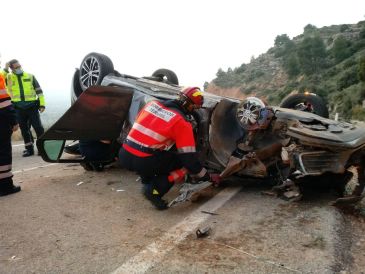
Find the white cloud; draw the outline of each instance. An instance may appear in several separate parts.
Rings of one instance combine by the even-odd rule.
[[[203,85],[205,81],[211,81],[219,68],[237,67],[243,63],[248,63],[251,57],[265,52],[272,46],[277,35],[286,33],[291,37],[301,34],[305,25],[312,24],[318,27],[336,24],[353,24],[365,19],[365,0],[331,1],[315,0],[299,1],[279,1],[261,0],[251,1],[229,0],[220,1],[210,0],[188,0],[180,1],[154,0],[115,1],[111,0],[98,1],[94,0],[62,1],[18,0],[2,2],[2,15],[3,33],[0,45],[0,51],[2,55],[2,63],[13,58],[18,58],[25,70],[36,75],[47,96],[56,91],[64,92],[68,97],[72,73],[86,54],[93,51],[107,54],[113,61],[116,69],[122,73],[138,76],[151,75],[153,71],[159,68],[167,68],[176,72],[182,85]]]

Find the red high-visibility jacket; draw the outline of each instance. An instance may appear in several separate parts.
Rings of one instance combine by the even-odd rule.
[[[187,153],[196,152],[194,136],[191,124],[177,111],[166,107],[161,103],[157,101],[152,101],[147,104],[139,113],[133,126],[127,137],[127,139],[144,147],[159,150],[168,150],[172,145],[176,144],[176,147],[179,153]],[[124,143],[124,148],[131,153],[140,157],[145,157],[151,155],[137,150]]]
[[[123,145],[125,150],[138,157],[147,157],[153,155],[154,152],[150,152],[145,150],[167,150],[175,144],[180,159],[184,167],[192,174],[200,178],[208,172],[201,164],[198,159],[192,126],[187,120],[179,106],[173,101],[167,102],[163,104],[157,101],[151,101],[139,112],[135,121]]]
[[[9,106],[11,106],[11,101],[10,97],[7,92],[5,83],[5,79],[1,73],[0,76],[0,108],[5,108]]]
[[[17,124],[15,111],[11,102],[11,100],[7,92],[5,84],[5,79],[1,73],[0,76],[0,130],[7,130],[7,131],[12,127]]]

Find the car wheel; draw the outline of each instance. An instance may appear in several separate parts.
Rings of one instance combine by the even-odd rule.
[[[300,94],[296,94],[290,95],[283,99],[282,103],[281,101],[280,107],[300,110],[304,111],[311,112],[320,116],[327,118],[329,117],[329,114],[328,109],[325,103],[321,97],[315,94],[311,93],[307,94],[302,93]]]
[[[151,76],[160,78],[161,83],[162,82],[166,82],[170,84],[179,85],[178,77],[177,76],[173,71],[166,69],[157,69]]]
[[[80,77],[80,73],[79,69],[76,69],[73,76],[72,80],[71,95],[71,104],[73,104],[81,94],[83,91],[81,87],[79,79]]]
[[[91,86],[100,85],[104,77],[109,74],[114,72],[114,68],[113,64],[111,60],[108,56],[102,54],[96,53],[88,53],[83,60],[80,66],[79,75],[79,82],[82,89],[84,91]]]

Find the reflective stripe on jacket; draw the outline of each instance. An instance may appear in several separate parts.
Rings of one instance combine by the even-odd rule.
[[[139,113],[134,124],[127,137],[127,139],[144,147],[160,150],[168,150],[172,145],[176,144],[176,147],[179,153],[189,153],[196,152],[194,136],[191,124],[178,112],[168,108],[158,101],[152,101],[147,104]],[[149,154],[134,149],[125,144],[124,145],[125,149],[137,156],[142,157],[149,156]]]
[[[43,93],[40,87],[34,87],[34,76],[31,74],[23,72],[23,75],[17,75],[13,73],[9,73],[7,76],[7,86],[8,92],[13,102],[28,101],[35,101],[39,100],[40,106],[45,106],[44,98]],[[20,78],[21,82],[18,82]]]
[[[12,105],[11,99],[10,98],[5,87],[5,79],[1,74],[0,77],[0,130],[5,130],[3,129],[9,130],[9,127],[11,127],[17,124],[15,111]]]

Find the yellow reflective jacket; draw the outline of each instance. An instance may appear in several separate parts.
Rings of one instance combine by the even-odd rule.
[[[32,74],[27,73],[23,72],[20,76],[10,72],[7,76],[7,89],[10,96],[13,102],[18,102],[25,101],[25,102],[38,101],[39,99],[39,106],[45,106],[45,102],[42,90]]]

